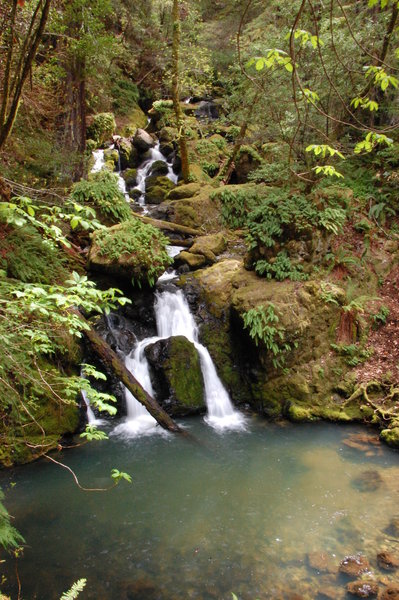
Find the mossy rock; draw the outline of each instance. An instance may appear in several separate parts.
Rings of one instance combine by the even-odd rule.
[[[190,198],[196,195],[200,192],[201,188],[200,184],[193,182],[195,183],[191,183],[179,185],[168,194],[168,199],[173,200],[178,200],[183,199]]]
[[[137,149],[133,145],[130,140],[121,137],[118,141],[119,155],[120,159],[119,161],[121,170],[137,167],[139,161],[139,157]]]
[[[146,178],[146,203],[151,204],[159,204],[164,201],[170,191],[174,189],[175,185],[169,178],[163,175],[154,175]]]
[[[132,137],[135,133],[137,129],[146,127],[148,120],[146,115],[138,105],[139,104],[134,104],[127,112],[123,119],[123,127],[122,132],[124,136],[128,137]]]
[[[390,429],[383,429],[380,434],[381,439],[390,446],[395,448],[399,448],[399,426],[397,426]]]
[[[131,168],[129,168],[122,172],[121,174],[125,182],[128,189],[133,187],[136,185],[137,179],[137,169]]]
[[[89,254],[89,268],[115,277],[130,281],[134,284],[140,284],[147,283],[151,286],[155,284],[156,280],[172,262],[167,253],[166,248],[168,241],[155,227],[143,223],[139,220],[133,218],[128,221],[106,229],[97,231],[93,234],[92,243]]]
[[[147,346],[145,353],[155,374],[158,400],[173,416],[181,416],[201,412],[206,409],[204,398],[204,385],[199,356],[194,344],[182,336],[175,336]]]
[[[118,167],[119,159],[119,151],[114,148],[109,148],[104,151],[104,158],[105,162],[109,162],[113,164],[113,166],[117,168]]]
[[[166,162],[162,160],[157,160],[152,164],[151,171],[151,176],[160,176],[167,175],[168,171],[168,166]]]
[[[216,261],[216,257],[222,253],[226,248],[227,243],[225,237],[222,233],[218,233],[205,236],[201,236],[195,240],[189,251],[190,253],[202,255],[205,257],[207,263],[210,264],[214,263]]]
[[[197,254],[187,251],[183,251],[176,257],[175,261],[178,266],[183,265],[188,265],[192,269],[197,269],[203,267],[207,262],[205,256],[201,254]]]

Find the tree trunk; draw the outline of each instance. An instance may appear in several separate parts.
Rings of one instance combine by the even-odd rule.
[[[134,216],[144,222],[150,224],[159,229],[173,232],[182,234],[188,236],[201,236],[205,233],[189,227],[166,221],[151,218],[137,213]]]
[[[117,375],[120,380],[139,402],[145,406],[148,411],[164,429],[168,430],[175,433],[184,433],[181,429],[173,420],[145,390],[130,372],[118,356],[92,327],[83,332],[91,344],[92,348],[103,362]],[[81,313],[76,309],[71,311],[87,324],[88,323]]]
[[[173,30],[172,53],[172,97],[179,139],[179,145],[183,180],[188,183],[190,175],[188,153],[186,137],[184,127],[184,119],[180,104],[179,83],[179,61],[180,39],[180,28],[179,5],[178,0],[173,0]]]
[[[40,1],[37,5],[32,17],[28,32],[22,45],[20,57],[15,68],[15,72],[12,73],[13,68],[12,61],[13,57],[14,39],[12,39],[6,61],[1,106],[0,135],[0,150],[2,149],[12,130],[18,111],[22,89],[30,71],[38,49],[48,18],[51,2],[51,0],[46,0],[44,3]],[[15,11],[11,15],[11,34],[13,37],[13,31],[15,20]],[[36,25],[36,20],[39,14],[41,8],[39,21]],[[15,1],[13,4],[13,12],[16,7]]]

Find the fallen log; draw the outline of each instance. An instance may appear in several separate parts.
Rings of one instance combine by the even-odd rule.
[[[77,309],[71,309],[71,311],[90,327],[84,330],[83,332],[95,352],[104,363],[117,375],[120,380],[139,402],[145,406],[148,411],[163,428],[174,433],[184,433],[183,431],[154,399],[148,394],[137,380],[127,368],[121,359],[89,324],[89,323]]]
[[[166,221],[155,219],[136,213],[133,215],[146,223],[153,225],[153,226],[163,230],[175,232],[190,236],[201,236],[205,234],[198,230],[189,227]]]

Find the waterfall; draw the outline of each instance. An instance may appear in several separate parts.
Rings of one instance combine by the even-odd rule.
[[[88,397],[86,393],[82,388],[81,390],[81,395],[83,400],[86,407],[87,420],[88,424],[88,425],[95,426],[104,424],[106,422],[102,419],[98,419],[95,415],[90,405],[90,402]],[[80,373],[81,378],[85,378],[84,374],[83,373],[83,368]]]
[[[205,389],[205,398],[207,406],[207,414],[206,419],[207,423],[218,429],[242,428],[244,424],[244,419],[240,412],[235,411],[228,394],[217,374],[216,370],[208,350],[198,342],[198,328],[190,311],[187,301],[179,289],[176,293],[166,292],[156,294],[155,312],[158,333],[161,338],[166,338],[179,335],[183,335],[193,343],[199,354]]]
[[[218,376],[215,367],[207,349],[198,342],[198,328],[191,313],[187,302],[181,290],[174,292],[156,292],[155,313],[158,336],[147,338],[137,344],[130,354],[126,357],[125,362],[127,367],[150,395],[154,393],[152,388],[148,363],[145,354],[145,347],[159,340],[180,335],[184,336],[193,343],[199,354],[205,389],[205,396],[208,412],[205,419],[207,423],[216,429],[222,430],[229,429],[242,429],[245,425],[244,417],[234,409],[228,394]],[[127,408],[127,417],[125,421],[117,426],[113,433],[122,435],[127,437],[150,434],[161,431],[156,422],[143,405],[137,401],[129,391],[125,389],[125,396]]]
[[[158,141],[155,147],[149,150],[150,157],[143,162],[141,166],[137,169],[136,184],[135,189],[141,192],[138,203],[143,206],[145,202],[145,190],[146,186],[145,183],[146,179],[150,174],[153,164],[157,161],[165,162],[168,168],[168,172],[166,175],[175,185],[178,180],[178,176],[173,172],[172,164],[168,162],[165,156],[160,152],[160,145]]]
[[[104,154],[104,150],[100,149],[93,152],[94,162],[94,164],[91,170],[92,173],[98,172],[104,167],[105,163]]]

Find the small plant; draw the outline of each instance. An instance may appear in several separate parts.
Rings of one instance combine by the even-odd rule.
[[[268,279],[274,279],[281,281],[288,279],[292,281],[301,281],[306,280],[310,277],[305,273],[304,274],[302,265],[292,265],[291,261],[286,251],[280,251],[273,260],[273,262],[265,260],[260,260],[255,263],[255,272],[259,275],[264,276]]]
[[[292,350],[292,346],[288,343],[284,341],[284,328],[278,328],[279,319],[275,312],[275,306],[271,302],[266,308],[262,305],[249,310],[243,314],[244,328],[248,329],[251,337],[257,346],[261,342],[272,354],[272,362],[275,369],[283,367],[285,360],[284,354]]]
[[[101,144],[111,137],[115,130],[116,126],[114,115],[111,113],[101,113],[94,116],[92,122],[87,129],[87,137],[93,140],[99,144]]]
[[[331,344],[331,348],[339,355],[342,356],[347,364],[352,367],[355,367],[367,360],[373,353],[372,349],[367,349],[363,348],[357,344]]]
[[[131,218],[131,210],[123,194],[119,188],[117,175],[104,169],[92,175],[90,180],[82,180],[74,185],[71,192],[71,200],[83,205],[88,205],[98,209],[102,216],[112,223],[116,223],[127,220]]]
[[[378,312],[374,314],[371,315],[373,322],[374,328],[376,329],[381,326],[386,324],[390,311],[388,307],[384,305],[381,305]]]

